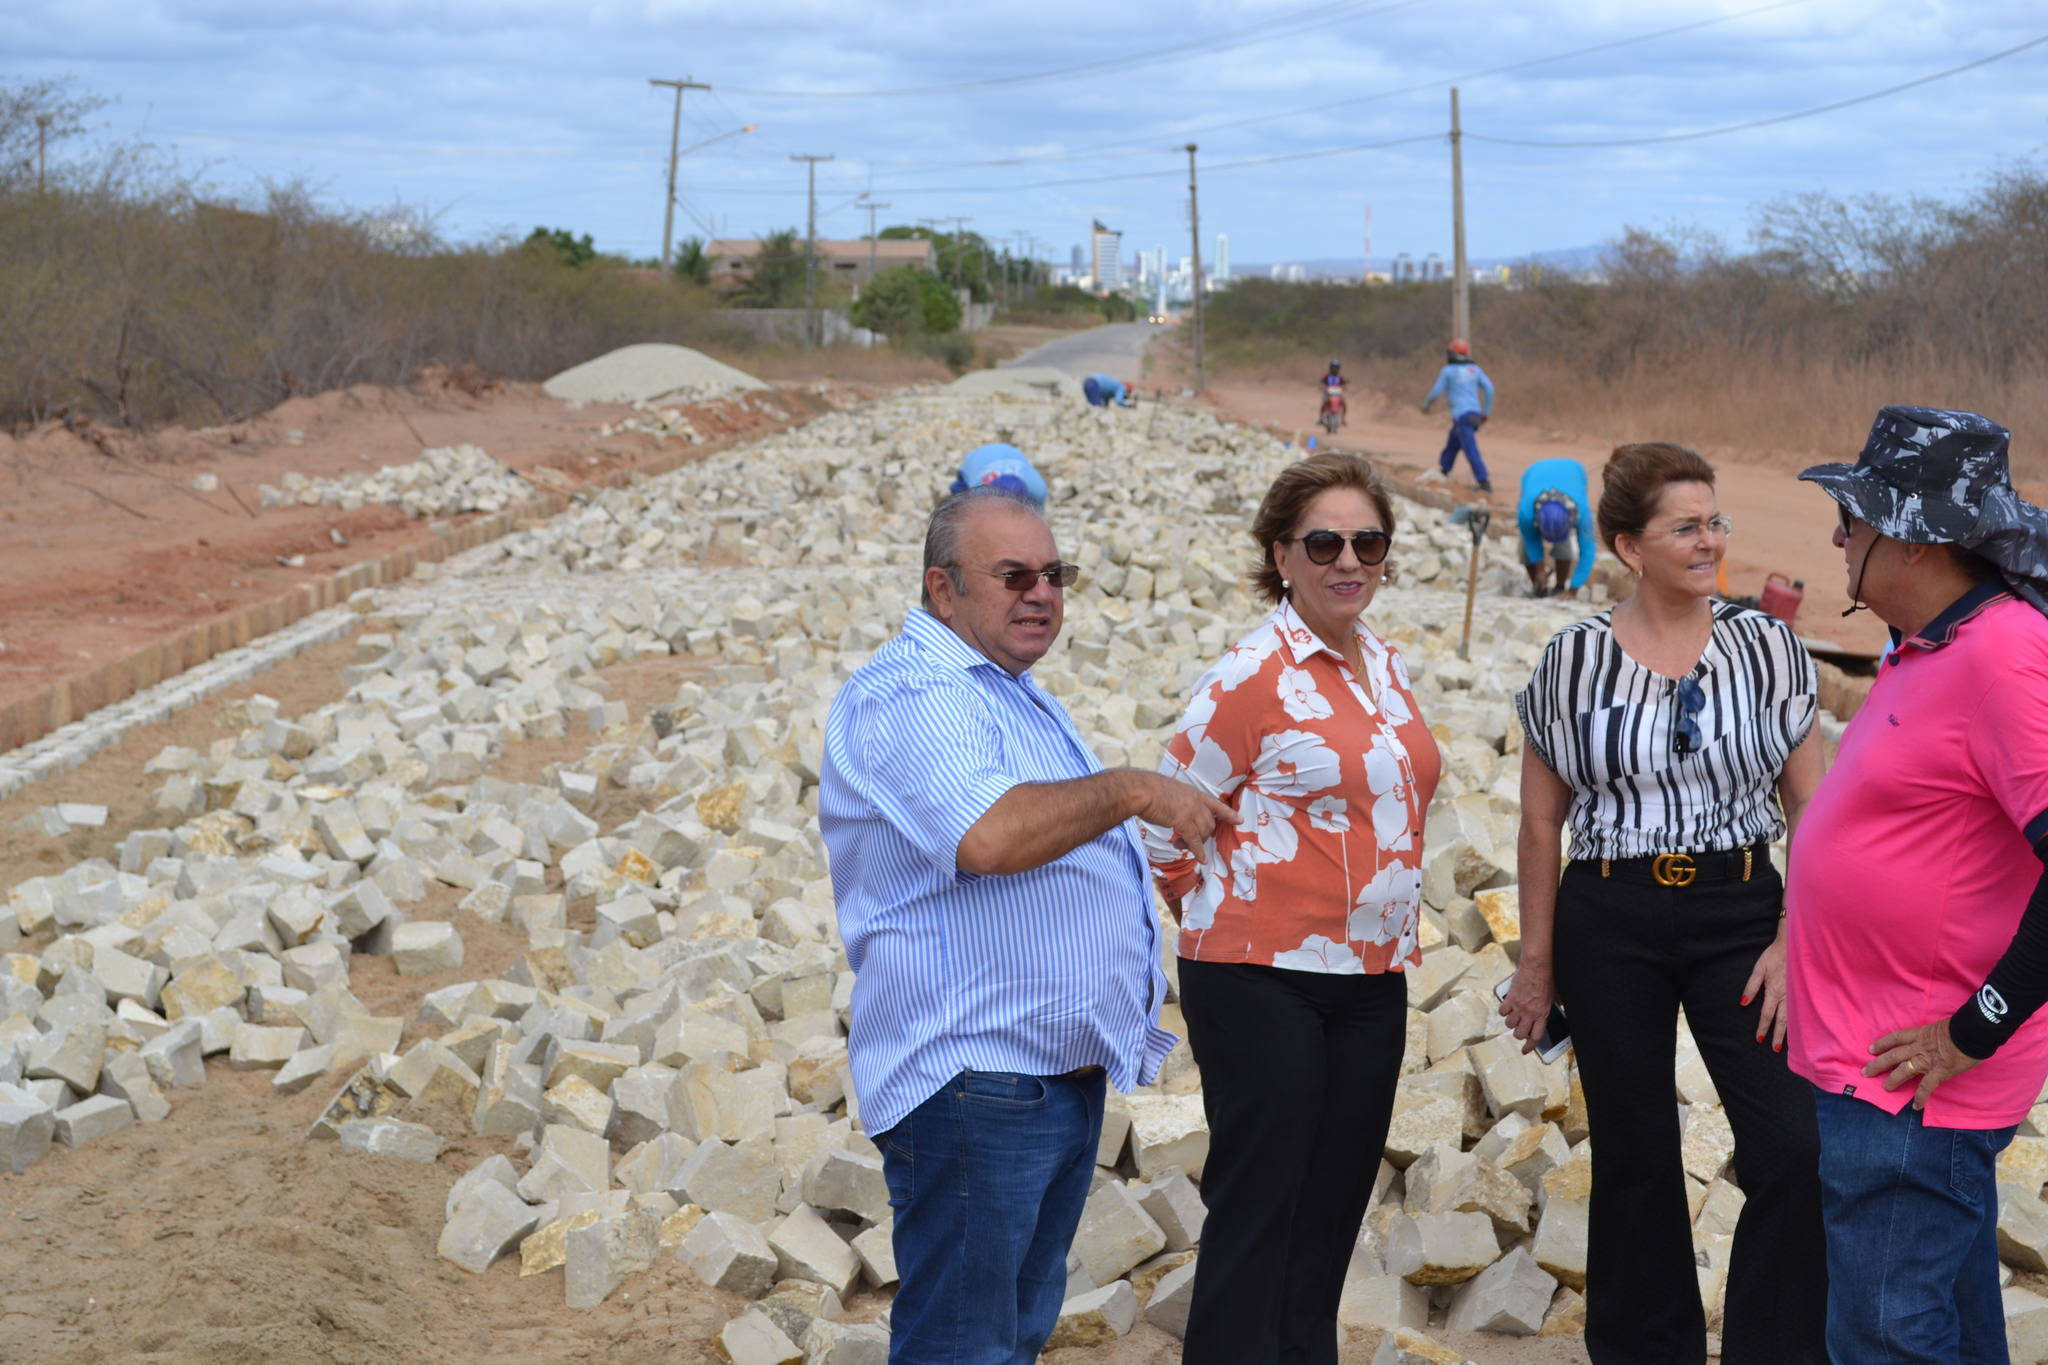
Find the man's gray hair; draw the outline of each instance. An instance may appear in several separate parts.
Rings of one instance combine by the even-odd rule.
[[[949,495],[932,511],[925,538],[923,567],[926,572],[935,567],[945,568],[956,592],[965,592],[965,576],[958,564],[959,542],[961,529],[975,505],[986,502],[1000,502],[1016,507],[1043,521],[1043,513],[1022,491],[990,485],[977,485]],[[929,613],[933,605],[925,575],[921,575],[921,606]]]

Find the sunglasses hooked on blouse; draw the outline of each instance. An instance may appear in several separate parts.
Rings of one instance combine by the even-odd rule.
[[[1385,560],[1391,546],[1391,536],[1383,530],[1373,529],[1345,533],[1334,530],[1321,529],[1311,531],[1299,537],[1285,538],[1285,542],[1299,542],[1311,562],[1317,565],[1327,565],[1336,561],[1348,541],[1359,563],[1365,566],[1377,565]]]
[[[1680,756],[1688,755],[1704,748],[1704,738],[1698,719],[1706,704],[1704,692],[1696,680],[1688,677],[1678,681],[1675,691],[1681,708],[1675,717],[1672,745],[1674,752]]]

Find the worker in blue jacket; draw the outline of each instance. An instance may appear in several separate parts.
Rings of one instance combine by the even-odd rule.
[[[1560,457],[1535,462],[1522,475],[1516,516],[1526,567],[1537,597],[1554,593],[1572,599],[1588,581],[1595,553],[1595,534],[1585,466],[1575,459]],[[1555,589],[1546,586],[1544,564],[1554,564]]]
[[[1083,383],[1083,391],[1087,401],[1092,406],[1107,406],[1112,403],[1124,407],[1135,407],[1135,396],[1133,391],[1121,381],[1104,374],[1095,374],[1087,377]]]
[[[1048,487],[1044,478],[1019,448],[1007,443],[992,443],[978,447],[963,458],[958,475],[949,491],[958,493],[975,486],[990,485],[1004,487],[1027,498],[1042,514],[1047,501]]]
[[[1493,489],[1476,440],[1476,431],[1488,418],[1494,395],[1493,381],[1471,360],[1469,344],[1462,337],[1449,343],[1446,363],[1421,407],[1426,414],[1439,396],[1445,396],[1453,422],[1439,461],[1441,471],[1447,476],[1452,472],[1458,451],[1463,450],[1480,491],[1490,494]]]

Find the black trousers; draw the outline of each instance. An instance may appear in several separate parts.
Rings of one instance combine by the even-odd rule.
[[[1346,976],[1183,959],[1179,964],[1181,1001],[1194,1057],[1201,1071],[1211,1144],[1200,1189],[1207,1209],[1185,1339],[1183,1365],[1337,1365],[1337,1310],[1345,1274],[1381,1159],[1405,1040],[1406,980],[1398,973]]]
[[[1681,1004],[1734,1131],[1736,1179],[1747,1199],[1736,1230],[1724,1293],[1723,1365],[1825,1365],[1826,1248],[1821,1214],[1816,1121],[1810,1085],[1788,1070],[1784,1056],[1757,1039],[1762,999],[1739,1004],[1748,975],[1776,932],[1783,883],[1766,859],[1751,879],[1664,889],[1640,871],[1602,878],[1598,859],[1572,862],[1560,886],[1556,916],[1555,975],[1574,1041],[1592,1134],[1593,1164],[1587,1267],[1586,1349],[1597,1365],[1700,1365],[1707,1355],[1684,1185],[1674,1084],[1676,1015]]]

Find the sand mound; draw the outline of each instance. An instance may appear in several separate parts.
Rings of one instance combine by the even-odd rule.
[[[551,396],[568,401],[628,403],[659,400],[700,401],[739,392],[765,389],[769,386],[747,374],[690,348],[660,343],[644,343],[623,347],[557,374],[545,382],[544,389]]]
[[[949,386],[951,392],[964,396],[1002,395],[1019,398],[1077,400],[1081,398],[1081,383],[1061,370],[1046,367],[1012,366],[995,369],[974,371],[964,375]]]

